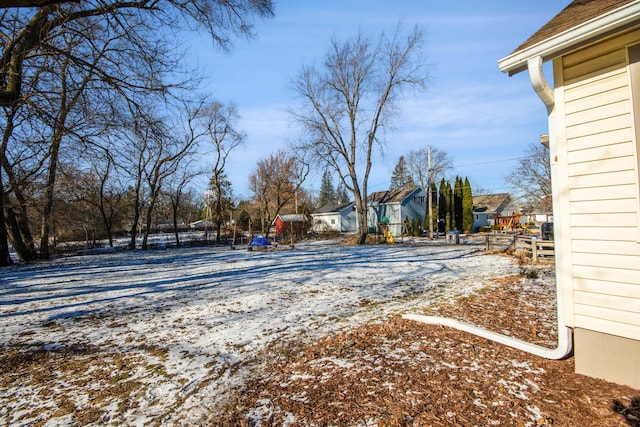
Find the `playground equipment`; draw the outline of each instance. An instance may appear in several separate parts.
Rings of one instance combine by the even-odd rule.
[[[520,220],[522,216],[517,212],[512,215],[508,216],[496,215],[494,218],[495,227],[496,226],[500,227],[500,230],[505,231],[509,231],[516,232],[522,229],[522,225]]]
[[[386,243],[390,244],[394,244],[395,243],[392,235],[390,231],[390,221],[388,217],[383,217],[381,222],[379,225],[381,231],[385,239]]]

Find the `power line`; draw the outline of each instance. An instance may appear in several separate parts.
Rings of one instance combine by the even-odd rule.
[[[454,165],[457,167],[470,166],[481,165],[506,162],[517,160],[521,160],[527,157],[517,157],[515,158],[504,159],[498,160],[488,161],[473,163],[464,164],[458,165]]]

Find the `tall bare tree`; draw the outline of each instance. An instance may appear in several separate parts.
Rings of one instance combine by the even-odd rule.
[[[206,29],[215,41],[222,46],[227,46],[230,42],[228,32],[250,34],[251,30],[250,18],[255,15],[270,16],[273,12],[272,0],[229,0],[224,2],[213,0],[160,0],[119,1],[117,0],[45,1],[10,1],[0,2],[0,19],[4,20],[18,13],[29,17],[25,23],[13,29],[11,34],[2,34],[0,65],[0,105],[10,105],[20,97],[25,59],[34,52],[47,46],[50,34],[80,20],[101,20],[130,33],[135,34],[129,17],[144,15],[143,20],[150,24],[150,28],[162,28],[183,23]],[[38,6],[24,11],[19,7]],[[135,38],[131,37],[131,42],[135,45]]]
[[[114,247],[114,233],[117,227],[121,227],[121,221],[125,213],[123,208],[125,191],[119,184],[118,176],[114,171],[116,166],[113,158],[107,153],[103,151],[93,151],[89,154],[90,158],[88,162],[89,166],[86,170],[78,171],[73,167],[75,191],[70,193],[77,201],[93,207],[96,211],[110,247]]]
[[[447,153],[435,147],[428,147],[417,150],[414,150],[408,153],[408,169],[415,183],[416,183],[427,192],[427,207],[423,224],[429,231],[429,236],[433,239],[433,231],[434,227],[437,223],[437,216],[438,209],[437,205],[438,197],[436,184],[445,178],[446,172],[452,168],[452,163]]]
[[[367,210],[368,182],[373,162],[374,148],[382,149],[381,130],[389,125],[397,106],[396,102],[403,89],[424,87],[427,77],[426,68],[420,57],[424,34],[416,27],[406,35],[399,25],[390,38],[382,34],[376,41],[361,33],[345,41],[332,40],[321,67],[305,66],[292,84],[301,99],[301,106],[290,113],[308,132],[308,140],[297,148],[307,151],[320,162],[335,170],[344,186],[353,194],[356,206],[360,238],[359,243],[365,243],[368,232]]]
[[[287,155],[284,151],[280,151],[258,162],[255,170],[249,177],[249,185],[260,212],[262,232],[267,238],[270,226],[282,209],[288,204],[295,203],[296,196],[309,172],[309,164],[302,159]]]
[[[176,242],[176,246],[180,247],[179,225],[178,220],[180,215],[192,205],[193,196],[189,191],[187,187],[195,177],[205,173],[197,168],[194,168],[190,161],[182,162],[181,166],[177,172],[168,177],[166,185],[165,193],[169,201],[171,209],[171,216]],[[194,221],[193,217],[187,214],[182,217],[187,220]]]
[[[429,159],[429,147],[411,151],[406,155],[407,163],[407,167],[415,183],[425,190],[428,188],[428,182],[435,183],[439,183],[445,176],[448,171],[452,169],[452,162],[447,153],[444,151],[435,147],[430,148],[431,151]]]
[[[184,105],[182,110],[170,110],[161,114],[148,107],[146,115],[139,111],[131,115],[133,121],[131,130],[123,133],[122,136],[128,138],[128,143],[119,160],[125,169],[129,172],[133,185],[133,217],[131,223],[131,238],[129,246],[132,249],[136,247],[136,234],[144,209],[145,217],[145,224],[142,245],[142,249],[148,249],[148,239],[152,226],[152,217],[156,203],[166,180],[175,173],[185,160],[196,153],[197,145],[205,134],[196,124],[203,104],[199,102],[193,106]]]
[[[213,148],[212,158],[213,164],[209,186],[213,211],[213,219],[216,229],[216,242],[220,242],[221,234],[221,226],[224,221],[224,215],[232,206],[231,184],[227,177],[226,170],[226,163],[230,153],[246,139],[246,135],[236,129],[236,124],[239,118],[236,106],[231,103],[226,105],[216,100],[202,110],[201,121],[205,128],[207,137]]]
[[[530,143],[526,148],[524,156],[519,159],[517,164],[505,179],[509,183],[520,191],[520,198],[532,209],[537,209],[547,212],[551,212],[552,208],[551,171],[549,149],[541,143]]]

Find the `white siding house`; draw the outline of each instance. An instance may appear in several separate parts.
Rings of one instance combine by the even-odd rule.
[[[312,229],[314,232],[321,233],[329,231],[344,232],[353,232],[357,231],[357,218],[355,208],[355,204],[352,202],[341,205],[327,205],[320,208],[311,214],[312,220]]]
[[[553,210],[556,245],[556,265],[559,288],[560,316],[573,333],[575,368],[577,372],[640,388],[640,187],[639,183],[640,133],[640,0],[600,0],[591,2],[574,1],[499,64],[502,71],[512,74],[528,69],[534,88],[547,107],[549,118],[549,142],[553,192]],[[541,63],[550,59],[553,63],[554,90],[545,84]]]

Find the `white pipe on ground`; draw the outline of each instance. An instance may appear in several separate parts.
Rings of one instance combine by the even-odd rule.
[[[572,329],[566,326],[564,316],[563,280],[561,275],[557,275],[556,280],[558,335],[557,348],[548,348],[533,344],[520,339],[490,331],[472,324],[449,318],[411,314],[406,314],[402,318],[423,323],[449,327],[476,335],[498,343],[512,347],[528,353],[549,359],[557,360],[567,358],[573,351],[573,336]],[[543,60],[541,56],[536,56],[527,61],[530,80],[534,89],[547,108],[549,125],[549,147],[555,147],[555,131],[554,127],[555,99],[553,91],[544,77],[542,66]]]

